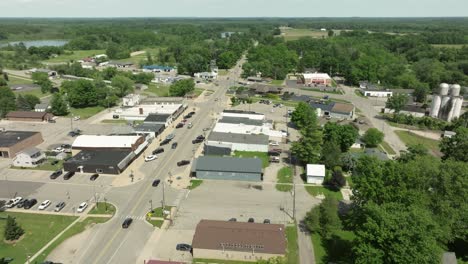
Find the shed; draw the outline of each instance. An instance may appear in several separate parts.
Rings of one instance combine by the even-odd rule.
[[[204,156],[196,159],[192,167],[192,175],[200,179],[225,180],[257,181],[261,181],[263,176],[262,169],[262,163],[261,159],[255,158],[246,158],[224,157],[210,157]]]
[[[306,170],[307,174],[307,183],[318,184],[322,184],[324,180],[325,176],[325,165],[317,164],[307,164]]]

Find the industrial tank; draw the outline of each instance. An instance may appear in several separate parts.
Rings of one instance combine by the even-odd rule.
[[[441,83],[439,87],[439,94],[442,96],[448,95],[449,89],[450,88],[449,84],[445,83]]]
[[[458,97],[460,94],[461,86],[457,84],[455,84],[451,86],[451,88],[450,92],[451,96],[456,97]]]
[[[451,98],[449,97],[451,96],[441,96],[442,98],[440,106],[440,108],[439,112],[443,110],[447,105]]]
[[[458,118],[460,116],[461,110],[463,103],[463,97],[459,97],[457,98],[453,98],[455,99],[454,106],[453,105],[454,112],[452,118]]]
[[[441,97],[438,95],[434,95],[433,97],[431,109],[430,115],[433,117],[437,117],[438,115],[441,103]]]

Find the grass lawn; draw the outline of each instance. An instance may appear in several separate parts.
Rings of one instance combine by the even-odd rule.
[[[148,89],[143,92],[145,93],[162,97],[168,97],[169,95],[169,85],[165,85],[159,84],[150,83],[148,86]]]
[[[386,152],[391,155],[396,155],[396,153],[386,141],[383,141],[380,145],[379,147],[383,149],[382,150]]]
[[[340,191],[335,192],[335,191],[330,190],[322,186],[319,186],[305,185],[305,187],[308,193],[313,196],[316,196],[320,194],[328,195],[334,197],[339,201],[343,199],[343,197]]]
[[[58,163],[54,165],[51,164],[52,161],[55,161],[55,159],[53,159],[49,158],[48,160],[39,166],[34,168],[29,168],[13,167],[13,166],[10,168],[19,169],[37,170],[54,171],[55,171],[62,168],[63,166],[63,160],[58,160]]]
[[[356,89],[355,88],[354,93],[358,96],[364,98],[368,99],[367,98],[369,97],[364,96],[360,90]]]
[[[161,227],[164,222],[164,220],[154,219],[156,220],[146,220],[155,227],[161,228]]]
[[[109,203],[99,202],[97,204],[88,214],[109,214],[113,215],[115,214],[116,210],[115,206]]]
[[[154,208],[153,211],[152,217],[164,217],[163,215],[163,211],[162,207],[157,207],[159,208]],[[165,209],[167,211],[171,211],[171,208],[174,206],[167,206],[166,204]]]
[[[197,97],[201,95],[199,94],[202,94],[205,90],[206,89],[196,88],[195,88],[194,92],[196,96]]]
[[[399,131],[395,131],[395,132],[402,141],[407,145],[417,144],[421,144],[425,146],[429,151],[431,153],[435,156],[441,157],[441,154],[439,146],[440,141],[426,138],[415,134],[411,132],[401,130]]]
[[[105,108],[101,106],[93,106],[95,107],[76,108],[70,108],[70,112],[68,116],[80,116],[81,119],[86,119],[95,115],[100,112],[104,110]]]
[[[46,215],[27,213],[0,212],[0,217],[5,217],[8,215],[15,217],[20,226],[25,230],[25,233],[20,241],[14,244],[7,244],[1,238],[0,243],[0,257],[10,257],[14,259],[14,263],[25,263],[28,255],[32,256],[34,254],[64,229],[74,221],[78,217],[53,215]],[[0,233],[3,238],[6,220],[0,219]]]
[[[69,238],[84,231],[88,227],[90,227],[96,224],[107,222],[110,218],[100,217],[88,217],[82,221],[77,223],[68,230],[53,243],[45,250],[44,250],[42,254],[35,259],[34,258],[35,263],[41,263],[46,260],[47,256],[58,246],[63,242]]]
[[[280,169],[277,174],[277,183],[275,187],[278,191],[284,192],[288,192],[292,190],[293,186],[291,185],[293,182],[292,172],[291,167],[284,167]],[[288,184],[283,184],[283,183],[287,183]]]
[[[226,69],[219,69],[218,72],[219,77],[220,76],[224,76],[228,74],[228,70]]]
[[[27,90],[21,91],[22,90],[14,91],[15,94],[19,95],[19,94],[23,95],[30,94],[35,96],[39,98],[42,98],[51,95],[50,93],[42,93],[41,89],[35,89],[31,90]]]
[[[267,153],[261,152],[257,152],[239,151],[235,151],[234,154],[235,157],[250,158],[259,158],[262,160],[262,164],[263,168],[268,167],[269,165],[269,157]]]
[[[191,185],[187,188],[190,190],[192,190],[196,188],[202,184],[203,182],[203,180],[192,180],[190,181]]]
[[[74,51],[65,51],[65,54],[60,55],[54,58],[51,58],[43,62],[48,63],[57,63],[75,61],[86,58],[86,57],[90,57],[101,54],[105,54],[105,50],[78,50]]]
[[[288,264],[299,264],[298,243],[297,232],[297,228],[294,224],[294,226],[287,226],[286,229],[286,234],[288,246],[286,258]]]
[[[346,176],[348,177],[345,177],[347,184],[352,188],[353,187],[353,183],[352,178],[351,176]]]
[[[147,54],[145,53],[149,52],[154,60],[157,60],[157,57],[159,53],[159,48],[148,48],[143,50],[146,51],[141,54],[136,55],[129,58],[119,60],[115,60],[113,61],[122,62],[131,62],[137,65],[142,61],[145,61],[147,58]],[[160,48],[163,50],[165,50],[165,48]],[[158,64],[156,61],[154,64]]]
[[[323,91],[318,88],[300,88],[300,90],[311,91],[319,92],[323,93],[332,94],[342,94],[341,90],[335,91],[329,91],[325,90]]]
[[[351,258],[351,250],[352,242],[355,238],[354,232],[349,231],[340,230],[335,232],[332,236],[332,241],[323,241],[320,235],[316,233],[311,233],[311,238],[314,250],[315,258],[317,264],[336,263],[350,263],[349,261]],[[329,246],[326,244],[331,244],[334,246]]]
[[[284,81],[285,80],[272,80],[270,83],[273,85],[282,85]]]
[[[9,74],[8,77],[9,78],[8,85],[26,84],[31,84],[33,83],[32,79],[25,78],[21,77],[17,77],[13,75]]]

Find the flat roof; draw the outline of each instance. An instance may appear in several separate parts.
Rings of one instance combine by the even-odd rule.
[[[46,115],[50,114],[46,112],[25,111],[13,111],[6,114],[6,118],[30,118],[43,119]]]
[[[327,79],[331,79],[331,77],[326,73],[305,73],[301,74],[304,78],[309,79],[320,78]]]
[[[210,141],[225,142],[236,143],[253,144],[257,144],[268,145],[269,141],[269,137],[267,135],[259,134],[245,134],[231,133],[215,132],[211,132],[207,140]]]
[[[327,104],[323,104],[312,102],[309,103],[311,107],[320,109],[324,111],[332,111],[334,104],[334,103]]]
[[[285,226],[281,224],[269,224],[238,222],[222,221],[208,220],[201,220],[198,224],[196,228],[192,243],[192,247],[196,249],[227,250],[231,251],[252,252],[252,251],[269,254],[285,254],[287,244],[285,234]]]
[[[72,148],[131,148],[134,143],[138,142],[136,141],[142,137],[140,136],[129,136],[113,135],[109,136],[105,135],[79,135],[72,144]]]
[[[163,122],[165,123],[171,116],[170,114],[150,114],[145,118],[144,122]]]
[[[332,112],[339,113],[347,113],[345,114],[351,113],[354,109],[355,108],[353,104],[350,104],[335,102],[331,110]]]
[[[0,132],[0,147],[9,147],[14,145],[18,143],[39,133],[40,135],[40,132],[32,131],[7,131],[3,132]]]
[[[157,132],[161,131],[164,127],[164,124],[147,123],[143,123],[139,125],[135,127],[134,126],[134,131],[138,131],[153,132]]]
[[[31,147],[33,148],[29,148],[21,151],[17,154],[23,153],[27,155],[31,156],[41,151],[41,150],[35,147]]]
[[[223,113],[230,113],[252,115],[261,115],[263,116],[264,114],[259,113],[252,111],[235,110],[224,110]]]
[[[307,175],[320,176],[326,177],[325,176],[325,165],[319,164],[307,164]]]
[[[217,122],[220,123],[241,124],[258,126],[262,126],[263,124],[264,123],[260,120],[250,119],[246,117],[236,117],[224,116]]]
[[[258,158],[247,158],[225,157],[217,157],[203,156],[195,159],[194,170],[197,171],[210,171],[233,172],[260,173],[262,173],[262,160]]]
[[[77,154],[64,163],[84,164],[91,165],[117,165],[128,156],[133,152],[129,150],[83,150]]]

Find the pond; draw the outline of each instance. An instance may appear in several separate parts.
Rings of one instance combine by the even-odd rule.
[[[10,45],[14,45],[18,44],[22,42],[27,48],[34,46],[36,47],[49,46],[57,46],[55,47],[63,46],[69,42],[68,40],[33,40],[29,41],[17,41],[5,43],[1,43],[0,46],[0,47],[4,47]]]

